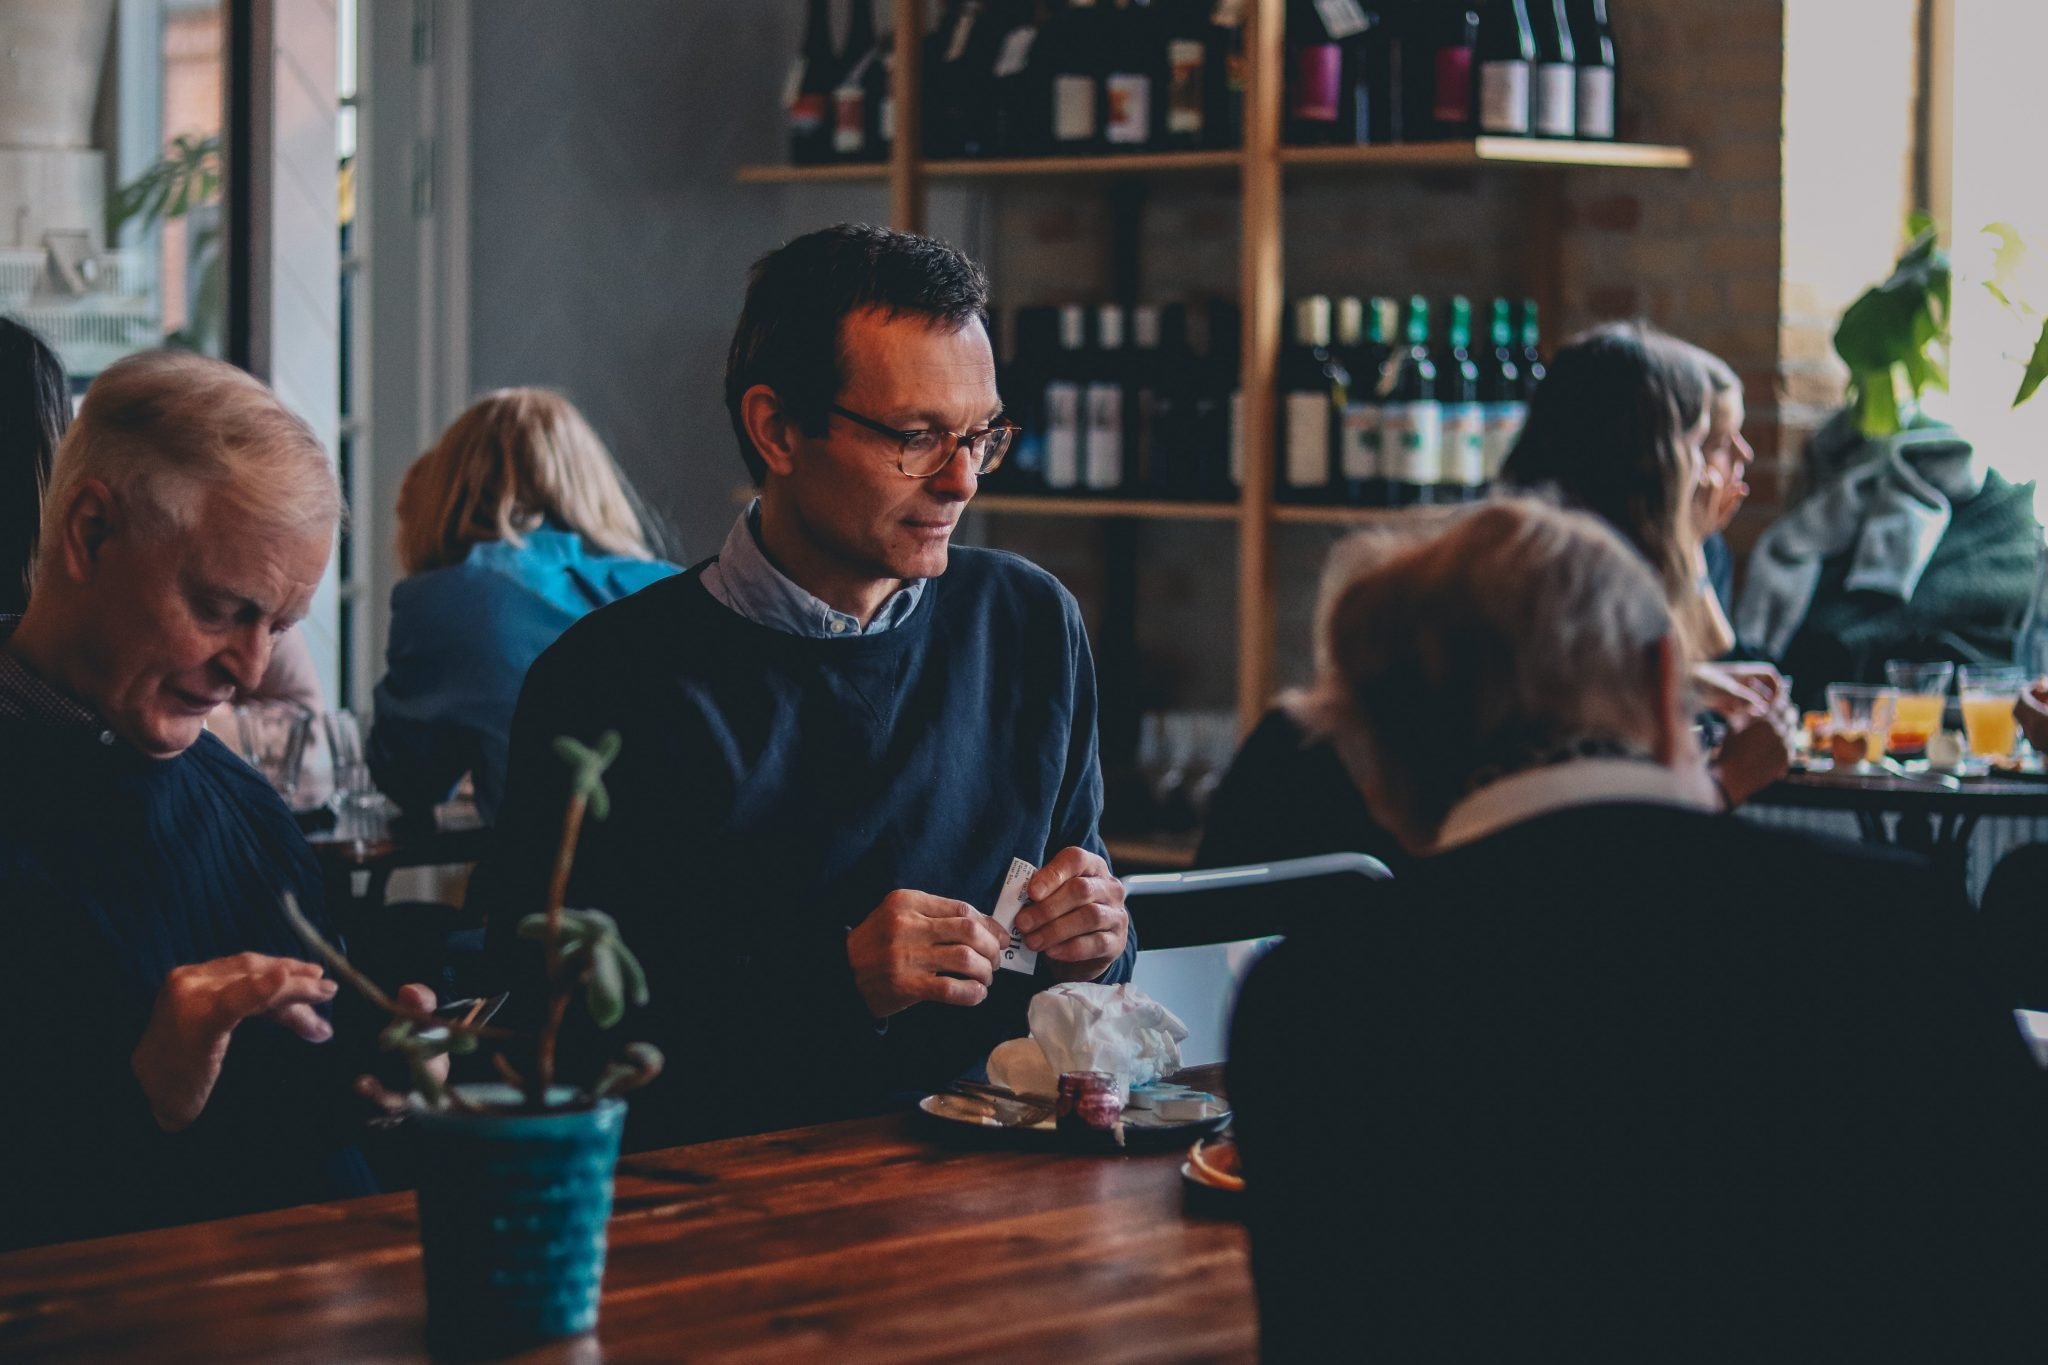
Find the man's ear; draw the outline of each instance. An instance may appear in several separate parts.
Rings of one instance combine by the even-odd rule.
[[[742,394],[741,415],[746,432],[769,473],[785,478],[794,470],[796,441],[801,436],[800,425],[787,410],[774,390],[765,384],[757,384]]]
[[[102,480],[86,477],[75,488],[58,524],[57,566],[64,576],[77,583],[89,582],[100,564],[106,544],[115,532],[118,514],[111,491]]]

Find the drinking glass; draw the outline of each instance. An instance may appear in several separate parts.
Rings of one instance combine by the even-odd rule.
[[[2008,757],[2017,745],[2017,724],[2013,713],[2018,694],[2027,679],[2023,669],[2002,665],[1964,665],[1960,670],[1960,687],[1965,732],[1971,755],[1984,758]]]
[[[1859,767],[1882,760],[1894,720],[1898,694],[1894,688],[1856,684],[1830,684],[1826,690],[1834,734],[1838,736],[1857,736],[1863,740],[1865,757],[1857,763]]]
[[[250,701],[236,704],[233,708],[239,752],[249,764],[263,774],[287,805],[295,805],[306,747],[313,720],[313,712],[292,701]]]
[[[367,837],[371,831],[366,828],[381,816],[383,798],[376,788],[368,766],[363,738],[364,726],[352,712],[344,709],[325,713],[324,726],[332,759],[334,784],[329,803],[337,818],[337,832],[344,838]]]
[[[1910,753],[1924,752],[1928,740],[1941,731],[1946,694],[1954,673],[1954,665],[1948,662],[1926,663],[1892,660],[1885,665],[1888,680],[1899,692],[1888,746],[1895,752]]]

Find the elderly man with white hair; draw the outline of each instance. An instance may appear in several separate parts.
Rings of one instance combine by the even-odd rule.
[[[1640,556],[1593,518],[1533,502],[1502,501],[1467,514],[1448,531],[1368,565],[1337,595],[1317,710],[1379,819],[1419,856],[1368,909],[1289,940],[1254,970],[1238,1005],[1229,1078],[1243,1160],[1266,1360],[1471,1361],[2037,1360],[2039,1286],[2048,1280],[2048,1093],[2002,1001],[1974,972],[1964,906],[1924,865],[1901,856],[1800,839],[1719,814],[1691,734],[1687,671],[1660,585]]]
[[[304,615],[327,562],[342,506],[328,459],[308,427],[259,382],[228,365],[191,354],[153,352],[118,362],[94,382],[53,463],[29,605],[21,618],[0,617],[0,981],[0,1035],[8,1040],[10,1095],[0,1127],[10,1177],[0,1186],[0,1245],[20,1245],[213,1216],[374,1189],[366,1164],[349,1141],[350,1080],[368,1051],[334,1044],[333,983],[311,962],[278,909],[287,891],[322,919],[318,869],[289,812],[264,780],[203,728],[208,712],[262,677],[276,638]]]

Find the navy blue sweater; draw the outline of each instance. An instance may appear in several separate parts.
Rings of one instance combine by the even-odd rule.
[[[625,748],[608,777],[611,819],[585,827],[569,900],[611,912],[650,976],[652,1006],[630,1015],[612,1039],[650,1039],[667,1052],[670,1073],[633,1100],[630,1141],[644,1147],[875,1112],[900,1092],[932,1088],[977,1064],[998,1041],[1024,1035],[1027,1000],[1051,979],[999,971],[989,999],[973,1009],[921,1003],[877,1026],[854,985],[844,939],[893,889],[913,889],[991,910],[1013,856],[1038,864],[1071,844],[1102,852],[1094,671],[1077,605],[1053,577],[1011,554],[955,548],[948,571],[930,583],[910,618],[889,632],[842,639],[808,639],[754,624],[712,599],[695,571],[654,585],[574,625],[529,673],[514,722],[510,781],[493,854],[473,880],[471,902],[489,914],[494,955],[530,1005],[537,956],[510,938],[519,918],[540,906],[561,825],[567,771],[549,747],[554,736],[621,732]],[[1127,980],[1136,936],[1105,979]]]
[[[8,1041],[10,1103],[0,1107],[0,1151],[9,1177],[0,1183],[0,1245],[27,1245],[369,1192],[375,1187],[359,1152],[345,1141],[351,1077],[367,1056],[343,1037],[313,1046],[267,1020],[246,1021],[234,1034],[220,1081],[198,1122],[175,1136],[158,1130],[128,1063],[170,969],[245,952],[307,956],[277,909],[280,893],[290,889],[319,924],[324,916],[318,869],[289,812],[263,779],[209,734],[178,758],[159,762],[89,731],[0,718],[0,918],[8,945],[0,957],[0,1036]]]

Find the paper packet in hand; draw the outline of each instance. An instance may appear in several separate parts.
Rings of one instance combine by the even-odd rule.
[[[1025,889],[1037,868],[1020,858],[1012,859],[992,916],[1013,937],[1002,953],[999,965],[1001,969],[1030,974],[1035,972],[1038,954],[1014,936],[1014,922],[1024,905],[1030,903]]]

